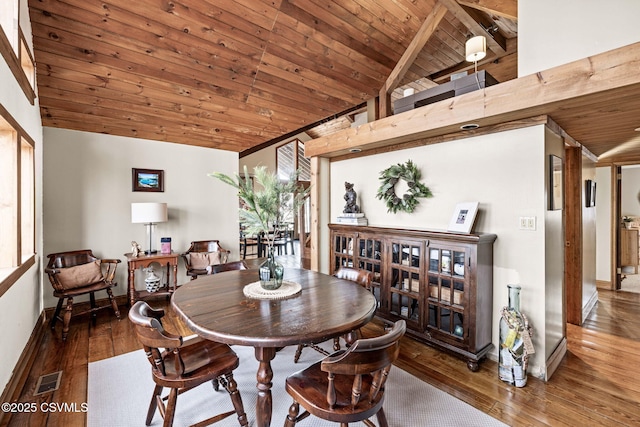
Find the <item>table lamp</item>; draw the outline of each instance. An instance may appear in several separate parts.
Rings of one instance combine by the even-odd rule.
[[[166,222],[168,219],[167,203],[131,203],[131,223],[142,223],[146,225],[147,229],[148,249],[143,252],[147,255],[157,253],[157,250],[154,249],[153,234],[153,227],[160,222]]]

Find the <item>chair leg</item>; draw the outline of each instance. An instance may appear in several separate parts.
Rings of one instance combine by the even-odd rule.
[[[119,310],[116,299],[114,298],[112,290],[109,288],[107,288],[106,291],[108,295],[111,305],[114,311],[115,316],[119,319],[121,318]]]
[[[94,292],[90,292],[90,301],[91,313],[92,323],[94,327],[96,324],[97,318],[97,314],[95,310],[96,306],[95,297]]]
[[[148,426],[150,425],[156,411],[158,403],[158,396],[160,396],[163,388],[162,386],[156,385],[152,396],[147,415],[146,421],[146,425]]]
[[[164,417],[163,427],[171,427],[173,423],[177,401],[177,397],[179,393],[177,388],[172,388],[169,395],[165,412]]]
[[[388,423],[383,409],[381,407],[380,409],[376,415],[378,422],[379,427],[388,427]]]
[[[53,330],[60,314],[61,309],[64,301],[64,297],[60,298],[59,298],[55,311],[52,318],[50,322],[50,328]]]
[[[297,419],[299,412],[299,405],[295,400],[290,407],[288,413],[287,418],[286,416],[284,427],[294,427],[297,421]]]
[[[304,346],[303,344],[299,344],[297,347],[294,357],[294,363],[297,363],[300,357],[303,350]]]
[[[69,330],[69,326],[72,315],[73,304],[73,300],[72,296],[67,298],[67,303],[64,315],[63,316],[63,322],[62,337],[63,341],[65,341],[67,337]]]
[[[237,388],[237,384],[234,378],[232,373],[227,373],[229,374],[224,375],[225,380],[223,384],[225,388],[230,395],[238,420],[241,426],[245,427],[248,426],[248,420],[244,408],[242,400],[240,393]]]

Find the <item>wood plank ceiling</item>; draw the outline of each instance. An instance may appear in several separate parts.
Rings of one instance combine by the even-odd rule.
[[[40,108],[44,126],[110,134],[246,152],[304,128],[314,139],[348,126],[357,107],[375,97],[438,1],[448,10],[394,92],[396,98],[406,86],[421,90],[448,80],[450,75],[474,67],[464,59],[464,43],[471,35],[488,35],[488,57],[479,65],[501,82],[517,77],[517,0],[262,0],[29,0],[34,42]]]

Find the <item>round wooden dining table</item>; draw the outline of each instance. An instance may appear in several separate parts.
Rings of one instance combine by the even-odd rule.
[[[355,283],[306,269],[285,268],[284,280],[301,284],[301,292],[293,297],[278,300],[249,298],[242,292],[245,286],[258,280],[257,270],[240,270],[202,276],[179,287],[172,295],[171,303],[174,310],[193,332],[203,338],[232,345],[252,346],[255,350],[255,356],[258,361],[257,382],[256,427],[270,427],[272,412],[272,398],[271,391],[273,375],[271,364],[278,348],[292,345],[316,343],[351,332],[363,326],[373,318],[377,305],[375,297],[368,291]]]

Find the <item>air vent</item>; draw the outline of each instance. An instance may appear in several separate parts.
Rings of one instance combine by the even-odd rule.
[[[34,394],[34,396],[46,393],[52,391],[59,389],[62,371],[58,371],[53,373],[41,376],[39,378],[36,385],[36,391]]]

